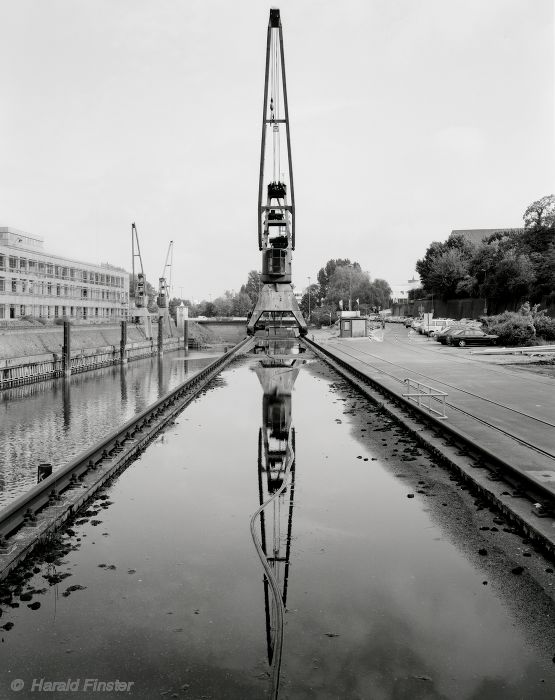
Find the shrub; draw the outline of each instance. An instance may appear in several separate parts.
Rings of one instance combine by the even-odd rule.
[[[499,336],[498,342],[502,344],[513,345],[523,345],[534,338],[536,334],[536,330],[530,316],[524,315],[517,313],[507,311],[496,316],[485,317],[484,320],[488,328],[488,332]]]
[[[546,340],[555,340],[555,319],[551,317],[541,314],[543,315],[538,315],[534,318],[533,322],[537,335],[540,336]]]

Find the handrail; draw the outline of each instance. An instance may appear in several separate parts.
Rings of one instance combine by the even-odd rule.
[[[443,419],[447,418],[445,411],[445,400],[448,394],[440,390],[434,388],[430,386],[406,377],[403,381],[407,386],[407,393],[403,393],[402,396],[408,398],[409,400],[413,399],[419,408],[423,408]],[[431,406],[432,398],[436,401],[441,401],[442,410],[439,411]],[[422,400],[428,397],[428,405]]]

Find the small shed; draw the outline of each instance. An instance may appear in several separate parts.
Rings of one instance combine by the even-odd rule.
[[[340,318],[340,337],[366,337],[368,333],[368,318],[357,316],[355,317]]]

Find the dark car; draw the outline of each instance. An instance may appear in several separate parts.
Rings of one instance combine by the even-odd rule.
[[[495,345],[498,337],[498,335],[488,334],[480,330],[472,329],[454,331],[452,334],[446,336],[446,342],[451,345],[456,345],[460,347],[463,347],[467,345]]]
[[[463,330],[476,330],[480,331],[482,330],[479,324],[466,324],[456,323],[456,324],[446,327],[441,330],[435,334],[435,340],[443,344],[448,344],[450,340],[449,336],[451,336],[456,332]]]

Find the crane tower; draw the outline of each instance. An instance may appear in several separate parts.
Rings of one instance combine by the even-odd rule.
[[[293,292],[291,264],[293,251],[295,247],[295,211],[292,164],[282,29],[279,9],[271,9],[267,33],[267,42],[258,203],[258,242],[262,257],[261,288],[257,302],[247,324],[247,333],[252,335],[258,330],[264,330],[269,335],[279,335],[282,328],[294,331],[303,335],[307,333],[307,326]]]

